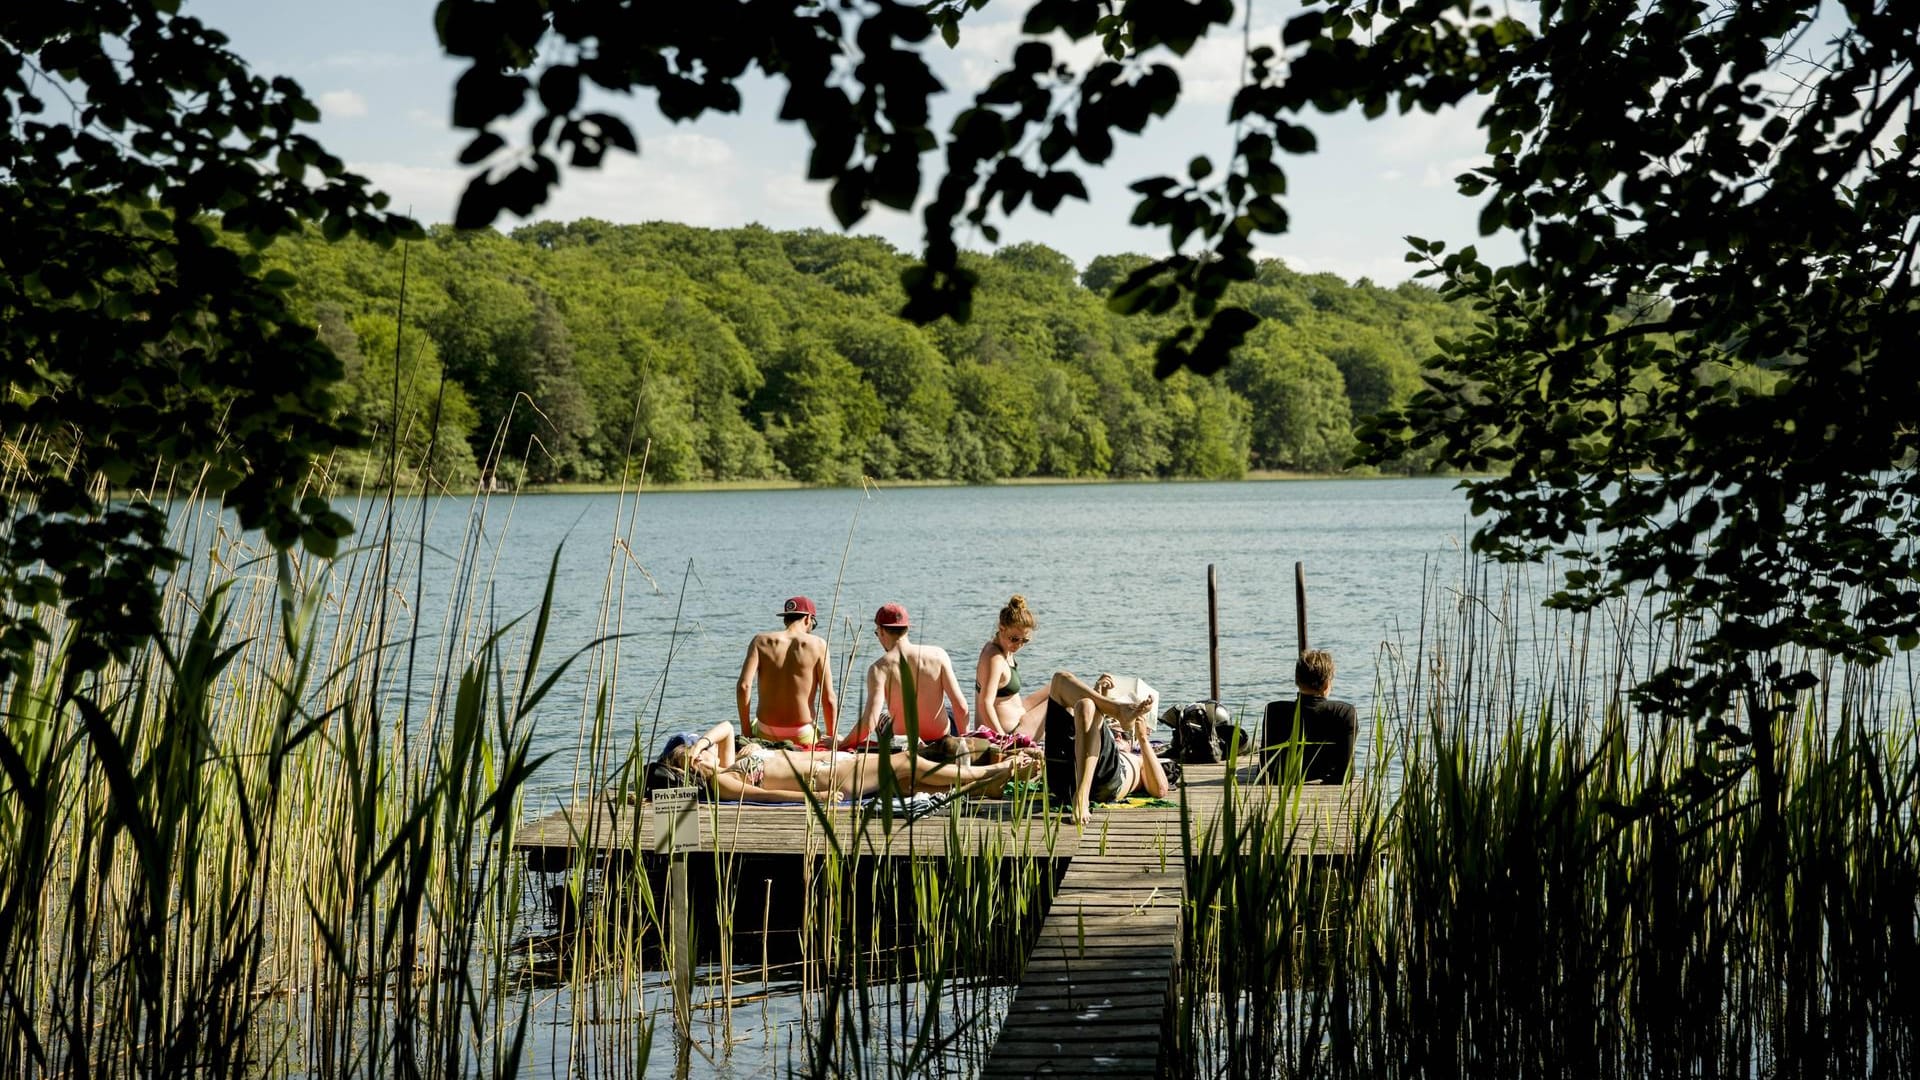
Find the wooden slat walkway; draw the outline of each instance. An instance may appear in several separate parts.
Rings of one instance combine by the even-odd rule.
[[[896,820],[890,833],[873,824],[863,832],[855,828],[857,810],[842,804],[825,813],[843,850],[857,848],[868,855],[946,855],[950,834],[958,838],[965,854],[981,854],[989,845],[1001,855],[1065,858],[1110,852],[1177,863],[1181,849],[1178,808],[1120,807],[1096,809],[1091,822],[1082,830],[1037,809],[1016,817],[1005,800],[969,800],[957,815],[944,810],[911,823]],[[651,851],[653,839],[652,805],[602,801],[576,804],[519,827],[514,847],[553,858],[571,858],[584,851],[600,854]],[[828,849],[826,830],[819,815],[800,805],[705,804],[699,808],[700,851],[823,855]],[[1293,804],[1299,854],[1336,855],[1350,848],[1352,816],[1345,804],[1346,788],[1314,785],[1284,790],[1243,783],[1237,790],[1243,813],[1251,813],[1279,798]],[[1223,766],[1188,766],[1184,796],[1196,833],[1219,813],[1225,790]]]
[[[1178,956],[1185,865],[1179,860],[1143,859],[1140,844],[1114,842],[1135,831],[1128,821],[1117,825],[1123,837],[1110,836],[1106,853],[1083,852],[1075,856],[1058,889],[983,1075],[987,1077],[1022,1077],[1045,1074],[1147,1076],[1158,1073],[1172,980]]]
[[[974,800],[956,814],[943,811],[884,833],[876,827],[859,834],[851,808],[836,808],[827,815],[843,850],[855,849],[876,856],[945,855],[955,840],[965,853],[1070,859],[983,1074],[988,1077],[1047,1075],[1149,1076],[1159,1074],[1179,949],[1184,881],[1179,807],[1099,807],[1083,828],[1039,809],[1015,818],[1005,802]],[[822,856],[828,850],[826,825],[801,806],[702,805],[700,815],[701,850]],[[652,807],[621,804],[571,808],[522,827],[515,846],[547,858],[572,858],[583,848],[603,854],[652,850]],[[1351,848],[1353,815],[1346,788],[1312,785],[1287,789],[1243,784],[1235,788],[1242,813],[1267,815],[1284,802],[1299,857],[1340,856]],[[1196,840],[1221,811],[1227,790],[1223,766],[1187,766],[1183,798]]]

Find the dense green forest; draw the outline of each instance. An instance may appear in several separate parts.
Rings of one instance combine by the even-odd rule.
[[[1356,419],[1406,399],[1437,337],[1460,331],[1470,316],[1422,285],[1349,284],[1330,274],[1302,275],[1273,260],[1233,298],[1266,318],[1220,375],[1153,377],[1152,343],[1169,329],[1164,319],[1110,313],[1103,292],[1145,257],[1101,256],[1081,272],[1066,256],[1038,244],[1015,244],[970,260],[981,278],[971,321],[917,327],[894,316],[904,300],[898,275],[912,260],[879,239],[750,227],[712,231],[674,224],[623,226],[585,220],[528,225],[511,233],[441,229],[406,249],[306,237],[276,244],[268,258],[300,281],[293,299],[347,366],[346,402],[375,436],[373,448],[329,463],[334,479],[347,484],[377,481],[392,448],[410,476],[426,461],[436,482],[605,482],[640,473],[658,482],[786,478],[815,484],[903,478],[980,482],[1019,477],[1242,477],[1249,469],[1333,471],[1347,460]]]

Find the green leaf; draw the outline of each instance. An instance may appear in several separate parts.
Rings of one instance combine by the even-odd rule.
[[[460,154],[458,160],[461,165],[471,165],[479,163],[492,155],[505,145],[505,138],[488,130],[480,134],[470,141]]]

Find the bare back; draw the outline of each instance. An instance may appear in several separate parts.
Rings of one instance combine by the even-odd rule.
[[[951,706],[955,720],[964,731],[969,712],[947,652],[938,646],[921,645],[902,640],[895,649],[884,654],[870,666],[868,686],[870,712],[883,699],[890,715],[899,718],[907,715],[901,668],[902,659],[912,675],[915,691],[914,723],[920,739],[930,741],[949,735],[949,722],[943,704]]]
[[[752,640],[741,680],[746,683],[750,674],[758,677],[758,697],[755,715],[759,723],[768,729],[791,730],[815,723],[814,695],[826,682],[827,650],[826,642],[815,634],[759,633]]]

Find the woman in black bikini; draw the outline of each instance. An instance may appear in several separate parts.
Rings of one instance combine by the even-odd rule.
[[[1021,735],[1037,740],[1045,718],[1049,689],[1045,683],[1023,695],[1016,655],[1030,640],[1036,621],[1023,596],[1016,593],[1000,611],[998,628],[994,636],[981,650],[976,669],[976,724],[1002,734]]]

